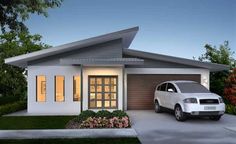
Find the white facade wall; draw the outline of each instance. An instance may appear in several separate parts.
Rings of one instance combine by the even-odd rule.
[[[28,66],[28,110],[27,108],[28,113],[39,114],[63,115],[68,114],[68,115],[81,113],[80,112],[80,101],[74,102],[73,99],[73,76],[80,75],[81,71],[79,66]],[[63,102],[56,102],[54,98],[55,98],[55,86],[54,77],[57,75],[63,75],[65,78],[65,101]],[[46,102],[36,102],[36,76],[38,75],[45,75],[46,77]]]
[[[124,109],[127,110],[127,74],[200,74],[201,76],[201,84],[205,86],[205,87],[209,89],[209,75],[210,71],[208,69],[192,68],[126,68],[124,74],[124,82],[125,80],[124,87]]]

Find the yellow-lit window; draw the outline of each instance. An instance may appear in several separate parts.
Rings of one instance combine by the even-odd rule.
[[[55,76],[55,101],[58,102],[63,102],[65,99],[65,83],[64,76]]]
[[[46,76],[42,75],[38,75],[40,76],[36,76],[36,101],[39,102],[45,102],[46,100]]]
[[[80,80],[80,76],[74,76],[73,79],[73,101],[80,101],[81,87]]]

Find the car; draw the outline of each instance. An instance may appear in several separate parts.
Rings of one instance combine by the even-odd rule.
[[[160,84],[156,86],[155,94],[154,95],[155,112],[159,113],[163,111],[165,109],[169,109],[174,111],[174,114],[177,121],[184,121],[190,116],[201,116],[208,117],[212,120],[216,120],[214,121],[220,120],[221,116],[224,114],[225,110],[225,105],[223,100],[222,97],[216,94],[210,92],[207,88],[200,84],[194,81],[183,81],[177,80],[179,81],[167,81]]]

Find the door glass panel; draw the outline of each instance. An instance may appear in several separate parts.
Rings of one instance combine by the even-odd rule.
[[[100,107],[102,107],[102,101],[97,101],[97,105],[98,109]]]
[[[91,100],[95,99],[95,93],[90,93],[90,98]]]
[[[97,99],[100,99],[101,101],[102,97],[102,93],[97,93]]]
[[[116,107],[116,101],[111,101],[111,107]]]
[[[110,101],[105,101],[105,107],[110,107]]]
[[[111,78],[111,84],[114,84],[112,85],[116,84],[116,78]]]
[[[105,82],[106,86],[108,84],[110,84],[110,78],[105,78]]]
[[[97,82],[96,84],[102,84],[102,78],[97,78],[96,81],[97,79],[96,83]]]
[[[102,92],[102,86],[97,86],[97,92]]]
[[[110,92],[110,86],[105,86],[105,92]]]
[[[63,102],[65,97],[64,93],[65,91],[64,82],[65,84],[64,76],[55,76],[55,101],[58,102]]]
[[[111,99],[116,99],[116,93],[111,93]]]
[[[109,93],[105,93],[105,99],[110,99],[110,94]]]
[[[36,90],[37,92],[36,95],[37,93],[36,98],[37,102],[45,102],[46,100],[46,76],[40,75],[42,76],[36,76],[36,83],[37,83],[36,87],[37,85]]]
[[[90,78],[90,84],[93,84],[94,86],[95,82],[95,78]]]
[[[95,100],[90,100],[90,107],[96,107],[95,104]]]
[[[95,92],[95,86],[90,86],[90,92]]]
[[[114,85],[112,86],[111,87],[111,92],[116,92],[116,86]]]

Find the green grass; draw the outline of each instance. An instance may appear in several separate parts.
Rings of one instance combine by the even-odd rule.
[[[82,139],[35,139],[17,140],[0,140],[0,143],[3,144],[140,144],[140,140],[139,142],[138,138],[93,138],[84,138]]]
[[[6,129],[4,130],[11,129],[61,129],[65,128],[66,123],[70,120],[74,118],[76,116],[10,116],[6,117],[0,117],[0,129]]]

